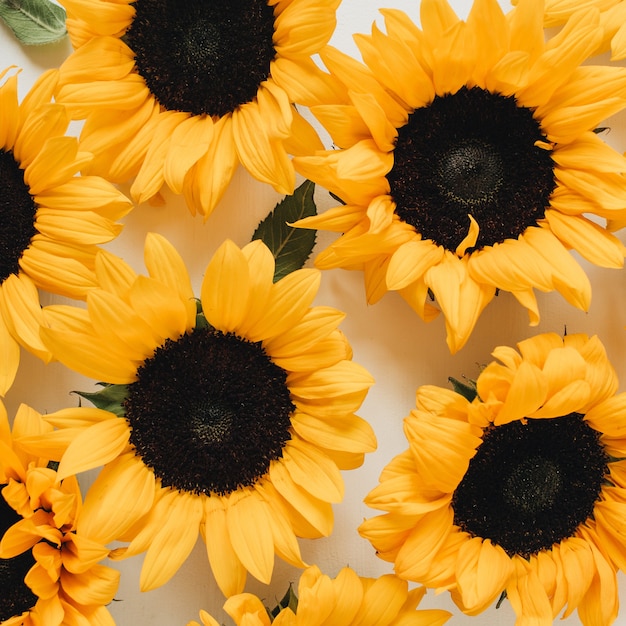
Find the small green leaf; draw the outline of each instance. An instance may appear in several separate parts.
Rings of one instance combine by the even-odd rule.
[[[290,583],[289,587],[283,598],[282,598],[275,608],[268,613],[273,621],[283,609],[288,608],[292,610],[295,615],[296,611],[297,613],[298,599],[293,589],[293,585]]]
[[[329,191],[329,195],[335,200],[337,201],[342,205],[346,205],[346,202],[338,196],[335,194]]]
[[[507,593],[505,589],[504,591],[502,591],[500,596],[498,600],[496,605],[496,609],[499,609],[501,605],[507,597]]]
[[[202,309],[202,304],[200,300],[196,298],[196,320],[195,327],[199,329],[205,329],[212,328],[210,324],[206,318]]]
[[[13,32],[18,40],[25,45],[41,45],[59,41],[67,35],[65,9],[49,0],[0,0],[0,20],[4,21]]]
[[[305,217],[316,215],[316,207],[313,199],[314,183],[307,180],[295,190],[293,195],[284,197],[259,225],[253,235],[252,240],[260,239],[265,243],[273,254],[276,262],[274,278],[274,283],[293,271],[301,268],[309,257],[315,244],[316,230],[295,228],[288,224]]]
[[[450,376],[448,379],[452,385],[455,392],[461,395],[471,402],[477,397],[477,392],[476,385],[475,381],[468,379],[466,383],[460,381]]]
[[[96,408],[108,411],[120,417],[125,417],[125,412],[123,403],[128,394],[128,385],[101,383],[97,383],[103,388],[99,391],[95,392],[88,392],[74,391],[76,394],[92,403]]]

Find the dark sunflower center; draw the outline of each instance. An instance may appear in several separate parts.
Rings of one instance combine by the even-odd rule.
[[[599,433],[590,427],[579,413],[553,419],[529,419],[524,423],[518,421],[486,430],[480,445],[452,499],[455,524],[471,535],[491,539],[493,543],[500,545],[511,557],[516,554],[526,558],[573,535],[578,526],[593,516],[594,505],[599,498],[608,468],[609,459],[599,439]]]
[[[227,494],[243,486],[251,486],[267,472],[271,461],[281,458],[284,445],[290,438],[290,416],[294,408],[286,382],[286,372],[267,357],[260,344],[247,341],[235,335],[204,328],[197,328],[174,341],[169,340],[139,367],[137,381],[130,386],[124,405],[131,428],[131,442],[144,463],[153,469],[163,485],[190,492]]]
[[[463,86],[458,92],[435,97],[432,103],[411,113],[407,124],[399,129],[394,155],[394,165],[387,176],[398,215],[403,221],[413,226],[423,236],[453,252],[468,234],[470,213],[479,225],[479,235],[475,247],[467,252],[512,238],[516,238],[543,217],[555,185],[554,164],[549,151],[535,145],[537,141],[547,141],[540,125],[530,109],[518,105],[514,97],[507,97],[476,87],[470,89]]]
[[[36,605],[37,598],[23,580],[29,569],[36,563],[29,549],[24,553],[14,558],[0,560],[0,623],[13,617],[18,616]],[[19,515],[8,504],[0,494],[0,538],[5,534],[6,530],[21,519]],[[6,485],[0,485],[1,490]]]
[[[35,220],[36,206],[28,186],[24,183],[24,174],[15,159],[12,152],[0,149],[0,184],[2,191],[0,198],[0,283],[7,279],[11,274],[19,272],[19,260],[37,231],[34,225]]]
[[[273,41],[274,27],[274,11],[265,0],[135,0],[136,15],[124,38],[134,53],[137,71],[144,79],[150,91],[164,108],[200,115],[222,116],[254,98],[261,82],[269,77],[270,63],[275,56]]]

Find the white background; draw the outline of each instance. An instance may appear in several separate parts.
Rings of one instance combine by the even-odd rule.
[[[359,413],[373,425],[379,441],[378,451],[367,456],[362,468],[345,473],[346,499],[335,507],[335,530],[329,539],[301,541],[303,558],[333,577],[346,564],[362,575],[375,576],[391,571],[391,565],[378,559],[370,545],[355,532],[362,519],[376,514],[362,503],[363,496],[378,483],[378,474],[390,459],[407,447],[402,430],[402,419],[414,407],[415,389],[422,384],[447,385],[447,377],[476,377],[478,365],[487,363],[495,345],[511,345],[536,333],[545,331],[597,334],[604,343],[621,380],[626,384],[626,270],[599,269],[582,262],[592,281],[593,299],[588,314],[573,308],[556,293],[538,295],[542,319],[538,328],[529,327],[527,314],[508,293],[501,294],[486,308],[465,348],[451,357],[445,343],[445,331],[442,317],[429,324],[423,323],[395,293],[388,294],[376,306],[366,306],[361,273],[338,270],[324,272],[317,304],[331,305],[348,313],[342,327],[354,349],[354,360],[367,367],[377,380]],[[119,254],[139,271],[143,271],[142,253],[146,231],[162,233],[178,248],[188,265],[195,287],[199,289],[202,273],[213,252],[226,237],[241,245],[248,242],[258,222],[282,199],[272,189],[253,180],[240,168],[220,205],[205,225],[187,211],[181,198],[166,194],[167,202],[163,207],[139,206],[126,218],[124,233],[108,247]],[[223,599],[212,578],[201,539],[187,562],[167,585],[148,594],[138,591],[140,556],[118,564],[122,571],[121,587],[110,610],[120,626],[184,626],[203,607],[225,624],[232,624],[221,610]],[[16,382],[5,399],[10,416],[22,401],[44,413],[78,403],[71,389],[91,390],[93,382],[75,375],[56,363],[46,366],[25,352]],[[351,33],[368,32],[374,19],[381,23],[378,6],[401,8],[417,23],[419,19],[419,0],[344,0],[337,13],[338,25],[332,44],[353,55],[358,55]],[[16,65],[24,69],[19,80],[22,97],[42,70],[58,66],[71,51],[69,41],[38,48],[22,48],[4,26],[0,24],[0,66]],[[436,597],[431,590],[420,606],[446,608],[454,614],[449,624],[513,625],[515,617],[507,602],[475,618],[463,616],[445,594]],[[268,588],[249,577],[248,589],[271,604],[284,593],[289,582],[297,582],[300,572],[277,559],[272,583]],[[610,119],[607,140],[619,150],[626,148],[626,114]],[[321,210],[333,205],[326,192],[318,188],[315,197]],[[470,0],[452,2],[460,16],[466,16]],[[330,240],[328,234],[319,234],[319,248]],[[58,302],[62,299],[43,295],[42,303]],[[626,625],[626,606],[616,623]],[[580,624],[575,615],[565,623]],[[620,573],[620,585],[625,586],[626,580]],[[626,591],[622,592],[622,603],[626,605]]]

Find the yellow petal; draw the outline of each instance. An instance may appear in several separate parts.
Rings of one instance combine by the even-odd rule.
[[[205,543],[210,564],[217,583],[223,594],[227,597],[242,593],[245,586],[247,571],[239,559],[233,547],[229,537],[225,506],[221,497],[208,497],[204,499],[205,513],[205,520],[201,530]]]
[[[610,564],[608,560],[596,546],[593,541],[588,541],[594,559],[593,574],[593,579],[586,593],[578,605],[577,610],[581,622],[590,626],[601,626],[615,621],[617,617],[619,608],[619,595],[618,585],[614,569]]]
[[[317,293],[321,279],[319,271],[306,268],[291,273],[272,285],[267,304],[262,316],[258,317],[257,323],[247,330],[246,337],[252,341],[267,341],[282,334],[301,320],[311,305],[313,300]]]
[[[158,281],[144,276],[139,276],[132,286],[129,293],[129,303],[148,324],[151,328],[153,333],[162,339],[176,339],[188,330],[188,317],[186,304],[177,297],[177,293],[172,291],[169,287]]]
[[[29,188],[29,193],[34,196],[46,189],[65,182],[91,160],[91,155],[78,152],[77,139],[63,136],[48,139],[33,161],[24,171],[24,179]],[[51,162],[56,163],[54,168],[48,167]]]
[[[37,289],[31,279],[21,274],[12,274],[3,281],[0,291],[0,307],[4,321],[16,340],[20,341],[27,348],[46,362],[50,361],[51,355],[42,342],[39,335],[40,328],[43,324],[43,317]]]
[[[185,177],[190,168],[206,153],[213,138],[213,119],[209,116],[203,116],[191,115],[178,124],[172,133],[170,145],[164,160],[163,175],[165,181],[173,192],[178,194],[182,193]]]
[[[128,423],[125,419],[116,417],[111,414],[111,419],[97,423],[80,433],[68,447],[59,465],[57,476],[59,481],[65,477],[104,465],[119,456],[128,444],[130,433]]]
[[[517,616],[524,620],[523,624],[553,624],[552,608],[549,600],[536,572],[525,559],[516,556],[512,560],[515,567],[515,574],[511,578],[506,588],[507,596]]]
[[[537,367],[524,360],[515,373],[505,400],[494,421],[494,425],[501,425],[517,419],[522,419],[535,411],[544,404],[548,389],[547,379]]]
[[[458,586],[462,599],[464,612],[471,615],[475,615],[483,611],[500,595],[507,585],[514,571],[513,562],[500,546],[492,544],[490,540],[475,537],[462,544],[459,550],[458,561],[456,567]]]
[[[263,583],[269,583],[272,574],[274,562],[274,546],[271,527],[271,517],[267,509],[268,504],[253,492],[243,493],[235,492],[231,495],[226,514],[229,535],[233,548],[239,559],[249,572]]]
[[[482,311],[495,295],[495,288],[486,284],[476,281],[468,271],[468,261],[466,257],[460,259],[447,250],[442,260],[438,265],[430,267],[425,275],[425,283],[432,289],[445,317],[447,334],[446,340],[451,353],[458,351],[468,340]]]
[[[402,245],[393,253],[386,274],[386,285],[389,290],[400,290],[421,278],[428,269],[441,261],[444,255],[443,247],[434,245],[431,241],[414,239]]]
[[[366,626],[371,623],[388,624],[393,624],[406,598],[407,590],[407,582],[389,574],[378,578],[366,589],[361,607],[353,622],[354,626]]]
[[[103,606],[110,603],[116,594],[121,573],[115,569],[98,564],[79,576],[74,575],[62,570],[60,582],[66,595],[79,604],[86,606]]]
[[[153,533],[142,567],[140,578],[140,587],[142,591],[147,591],[158,587],[165,583],[175,574],[191,552],[197,540],[203,512],[202,502],[201,498],[193,494],[171,491],[171,497],[164,497],[157,503],[156,508],[160,519],[158,523],[159,529]]]
[[[295,185],[295,172],[281,142],[266,131],[266,125],[261,117],[258,106],[254,103],[246,103],[234,111],[232,115],[232,132],[236,150],[241,163],[254,177],[273,186],[278,193],[287,195],[293,193]]]
[[[292,417],[292,425],[296,433],[304,439],[320,447],[335,450],[355,452],[373,452],[377,446],[376,437],[369,423],[355,415],[351,415],[344,418],[326,419],[322,416],[314,417],[304,413],[298,412]]]
[[[15,378],[19,366],[20,356],[20,346],[10,333],[5,322],[3,317],[0,316],[0,395],[4,396],[11,387]]]
[[[189,207],[201,213],[207,219],[223,195],[239,163],[232,133],[232,116],[228,115],[219,119],[214,125],[214,136],[207,152],[196,164],[190,172],[192,179],[184,190],[185,198]]]
[[[268,504],[267,510],[271,518],[271,522],[270,527],[272,531],[275,553],[282,559],[288,563],[296,567],[304,567],[305,563],[303,562],[295,532],[289,518],[289,513],[282,499],[271,483],[257,484],[253,487]]]
[[[7,149],[11,149],[15,142],[18,132],[20,118],[18,102],[17,75],[8,76],[8,78],[0,88],[0,115],[3,122],[0,126],[0,146]],[[0,78],[4,78],[8,68],[2,72]]]
[[[396,557],[395,570],[400,577],[412,580],[419,580],[427,577],[432,563],[436,560],[439,551],[449,535],[453,532],[453,510],[449,507],[445,507],[423,515],[400,549]]]
[[[273,485],[285,500],[308,521],[311,526],[324,536],[328,536],[332,530],[333,522],[333,514],[330,504],[314,497],[307,491],[296,485],[282,462],[272,462],[270,466],[269,475]]]
[[[163,237],[155,233],[147,233],[144,251],[144,261],[150,276],[160,281],[172,289],[177,291],[182,302],[187,304],[188,328],[192,327],[195,321],[196,307],[190,278],[185,265],[177,250]]]
[[[104,544],[123,538],[128,529],[149,512],[152,507],[155,495],[155,481],[153,473],[132,453],[122,455],[101,470],[86,494],[81,513],[77,523],[77,532]]]
[[[241,593],[233,597],[228,598],[224,604],[224,609],[233,620],[238,624],[246,623],[243,621],[246,616],[256,616],[258,620],[247,622],[251,626],[256,623],[259,626],[270,626],[270,618],[267,614],[267,611],[259,598],[251,593]]]
[[[364,592],[362,583],[356,572],[349,567],[343,567],[332,581],[335,600],[335,605],[332,612],[333,618],[339,624],[352,624],[363,601]]]
[[[101,288],[118,295],[120,298],[125,298],[137,276],[134,270],[125,262],[120,258],[106,250],[100,249],[97,254],[95,260],[95,269],[98,282]]]
[[[605,229],[583,216],[574,216],[564,215],[557,211],[547,209],[545,216],[553,233],[569,248],[574,249],[589,261],[602,267],[621,268],[624,264],[624,257],[626,250],[620,240]]]
[[[137,203],[145,202],[158,193],[164,182],[164,164],[170,149],[173,133],[188,117],[187,113],[168,111],[160,115],[159,121],[140,169],[131,187],[131,194]]]
[[[317,306],[308,310],[297,324],[269,340],[264,342],[265,351],[274,358],[283,358],[291,356],[296,356],[309,349],[332,332],[345,317],[345,313],[331,307]]]
[[[235,331],[245,318],[249,304],[249,294],[250,274],[247,261],[240,249],[231,240],[226,240],[218,249],[213,256],[206,270],[201,289],[201,297],[204,314],[211,325],[217,329],[226,332]]]
[[[283,462],[294,482],[317,498],[329,502],[340,502],[344,495],[344,485],[340,472],[334,463],[321,451],[315,446],[294,437],[283,448]]]

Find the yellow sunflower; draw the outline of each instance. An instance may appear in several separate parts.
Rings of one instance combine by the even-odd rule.
[[[218,585],[227,596],[242,592],[247,571],[265,583],[271,578],[275,553],[291,564],[303,566],[296,536],[311,538],[329,535],[333,525],[332,503],[342,500],[344,487],[339,469],[356,468],[377,444],[371,427],[355,414],[373,381],[367,372],[351,360],[351,348],[337,327],[344,315],[331,307],[311,306],[321,280],[317,269],[299,269],[273,284],[274,258],[266,246],[258,240],[240,249],[230,240],[221,245],[208,265],[202,284],[198,311],[186,269],[176,250],[161,236],[149,234],[144,254],[149,276],[138,276],[119,259],[102,250],[95,268],[103,289],[89,292],[86,310],[60,305],[45,308],[49,328],[41,330],[45,342],[61,362],[78,372],[114,386],[103,389],[106,397],[117,393],[116,415],[105,411],[92,425],[52,418],[49,423],[76,434],[59,464],[61,477],[97,466],[106,465],[86,496],[85,506],[96,510],[92,530],[102,541],[127,540],[130,544],[114,553],[118,558],[147,551],[141,575],[141,589],[150,589],[165,583],[186,559],[201,531]]]
[[[577,11],[582,8],[597,7],[601,12],[601,23],[604,28],[604,36],[598,48],[598,52],[604,52],[610,49],[612,60],[621,60],[626,58],[626,3],[621,0],[546,0],[545,9],[545,25],[550,27],[562,25]]]
[[[294,192],[295,174],[288,154],[311,154],[323,145],[312,127],[298,112],[293,103],[312,105],[336,93],[335,83],[318,70],[311,57],[327,43],[335,27],[338,0],[196,0],[184,2],[152,0],[62,0],[68,15],[67,26],[76,50],[62,66],[57,99],[67,105],[76,117],[87,118],[81,136],[83,148],[99,155],[89,169],[119,183],[135,177],[130,191],[137,202],[149,200],[165,183],[176,193],[184,193],[190,210],[208,216],[222,196],[239,162],[257,179],[270,184],[283,195]]]
[[[594,130],[600,121],[626,106],[626,68],[580,65],[599,45],[603,33],[597,8],[576,13],[558,34],[544,42],[542,0],[523,0],[505,16],[496,0],[476,0],[466,22],[459,19],[445,0],[425,0],[421,4],[421,31],[401,10],[383,9],[387,34],[374,27],[371,36],[356,35],[364,65],[329,47],[321,56],[332,74],[343,82],[348,96],[343,101],[311,108],[341,148],[293,160],[297,170],[341,198],[345,204],[296,223],[300,226],[335,231],[343,234],[316,258],[319,268],[363,269],[368,302],[375,302],[389,290],[397,290],[423,319],[430,320],[441,310],[445,318],[448,344],[453,353],[465,344],[481,312],[499,290],[510,291],[529,312],[531,324],[538,323],[539,313],[534,290],[558,290],[570,304],[587,310],[592,292],[587,276],[568,250],[573,249],[595,265],[622,267],[625,247],[597,221],[624,219],[626,195],[622,174],[626,169],[626,159],[604,143]]]
[[[41,342],[38,332],[42,320],[38,289],[75,298],[84,298],[87,291],[95,286],[94,261],[97,245],[112,240],[122,227],[114,222],[130,210],[131,202],[105,180],[94,176],[78,177],[74,175],[91,159],[90,155],[79,151],[77,139],[65,135],[70,120],[63,106],[50,102],[57,80],[57,71],[45,72],[22,101],[18,102],[17,75],[6,70],[0,73],[0,184],[2,188],[0,232],[0,318],[0,395],[5,395],[14,380],[20,357],[19,344],[42,359],[49,360],[51,355]]]
[[[302,574],[299,580],[297,598],[291,594],[290,601],[296,606],[279,606],[279,611],[275,615],[267,609],[259,598],[249,593],[244,593],[228,598],[223,608],[238,626],[299,626],[315,625],[320,626],[397,626],[410,624],[414,626],[442,626],[449,618],[451,614],[443,610],[416,610],[425,592],[425,588],[416,588],[409,590],[406,582],[393,575],[384,575],[377,579],[360,577],[350,567],[344,567],[334,579],[322,573],[317,566],[310,566]],[[200,611],[203,626],[219,626],[218,622],[205,611]],[[192,621],[186,626],[201,626]]]
[[[40,414],[23,404],[19,407],[11,430],[4,405],[0,403],[0,588],[0,625],[5,626],[80,626],[87,624],[114,626],[114,621],[105,606],[112,601],[119,584],[119,572],[100,563],[108,554],[108,549],[85,533],[85,526],[89,526],[88,512],[83,516],[81,492],[75,476],[67,476],[61,481],[48,458],[49,447],[41,437],[52,436],[52,442],[59,437],[51,434],[53,427],[43,420]],[[76,418],[85,411],[81,409],[70,409],[53,414],[59,417]]]
[[[365,499],[369,506],[387,513],[364,521],[359,532],[370,541],[382,559],[394,562],[398,576],[452,593],[452,599],[470,616],[484,611],[504,590],[518,618],[516,625],[550,625],[560,612],[564,618],[576,610],[584,626],[612,624],[618,613],[617,569],[626,570],[626,393],[616,394],[618,379],[598,338],[579,334],[563,338],[549,332],[518,343],[518,350],[500,346],[492,353],[496,359],[482,371],[476,382],[476,396],[472,401],[456,392],[428,385],[417,390],[416,409],[405,419],[404,430],[410,446],[384,469],[379,484]]]

